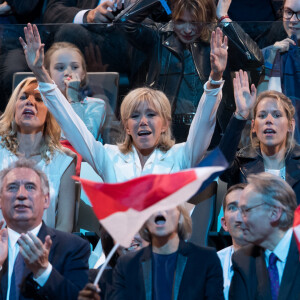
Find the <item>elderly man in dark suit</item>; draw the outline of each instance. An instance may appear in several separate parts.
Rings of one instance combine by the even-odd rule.
[[[296,210],[296,195],[290,186],[283,180],[277,176],[266,173],[259,173],[261,174],[249,176],[249,184],[242,193],[239,206],[243,221],[242,227],[245,240],[252,244],[242,248],[233,255],[233,261],[234,275],[231,284],[229,295],[229,299],[246,300],[256,299],[259,300],[269,300],[300,299],[300,269],[299,254],[292,228],[295,208]]]
[[[88,259],[90,252],[88,243],[76,236],[49,228],[42,221],[43,211],[49,207],[49,185],[46,175],[36,167],[33,161],[23,159],[0,172],[0,205],[7,227],[0,230],[0,299],[76,299],[79,291],[88,282]],[[0,228],[4,225],[1,221]]]

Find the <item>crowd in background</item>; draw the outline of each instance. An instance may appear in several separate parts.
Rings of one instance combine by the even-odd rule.
[[[227,170],[201,193],[190,199],[185,208],[180,207],[154,216],[148,220],[130,249],[119,249],[100,282],[101,292],[89,283],[79,294],[80,299],[174,299],[298,299],[300,282],[295,272],[290,289],[284,285],[288,280],[285,267],[291,268],[288,256],[282,249],[295,249],[291,231],[293,213],[300,201],[300,38],[300,3],[296,0],[217,0],[99,0],[45,0],[23,1],[6,0],[0,3],[0,172],[22,158],[31,159],[48,178],[50,200],[41,217],[47,227],[70,233],[75,232],[90,241],[93,252],[89,262],[89,269],[97,268],[102,259],[102,248],[106,256],[115,243],[99,224],[79,183],[72,179],[73,174],[108,183],[122,182],[143,175],[172,173],[197,166],[210,151],[219,146],[229,164]],[[171,231],[162,237],[156,232],[157,218],[163,219]],[[273,252],[279,273],[269,272]],[[286,195],[267,187],[269,182],[287,191]],[[260,264],[265,261],[263,269],[252,274],[256,259]],[[10,227],[9,216],[0,209],[0,215]],[[41,286],[47,285],[54,271],[48,269],[48,276]],[[271,279],[258,276],[259,271],[263,273],[268,269]],[[208,245],[217,249],[221,264],[215,252],[202,247]],[[132,253],[144,246],[143,242],[151,244],[136,253]],[[86,278],[72,296],[84,287]],[[138,270],[134,277],[129,271],[134,269]],[[90,269],[90,282],[95,275]],[[255,227],[255,222],[261,224],[261,228]],[[266,220],[259,219],[260,212]],[[33,168],[26,165],[17,168]]]

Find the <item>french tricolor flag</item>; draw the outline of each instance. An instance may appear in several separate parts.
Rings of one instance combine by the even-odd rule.
[[[185,202],[198,192],[203,190],[227,167],[227,163],[219,149],[215,149],[206,159],[204,159],[199,167],[169,174],[153,174],[140,177],[121,183],[110,184],[106,183],[94,182],[76,177],[73,178],[80,181],[84,190],[93,206],[94,213],[104,227],[110,234],[116,242],[125,247],[129,247],[133,237],[152,214],[158,211],[171,209]]]
[[[296,238],[298,249],[300,253],[300,204],[295,211],[294,216],[294,222],[293,226],[294,234]]]

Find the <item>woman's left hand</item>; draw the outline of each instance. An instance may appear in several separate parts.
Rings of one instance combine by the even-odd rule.
[[[213,31],[211,37],[211,51],[210,55],[211,67],[211,73],[210,75],[213,80],[217,81],[222,79],[222,76],[227,64],[227,60],[228,54],[227,52],[228,48],[228,40],[227,36],[223,36],[222,30],[219,28],[217,28],[216,31]]]
[[[22,37],[18,38],[23,48],[26,60],[28,65],[30,69],[34,72],[35,69],[38,69],[42,67],[44,62],[44,44],[41,43],[41,39],[36,25],[31,25],[29,22],[26,28],[24,26],[25,42]]]

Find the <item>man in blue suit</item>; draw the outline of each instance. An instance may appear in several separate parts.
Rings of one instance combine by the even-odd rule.
[[[0,172],[0,205],[7,227],[0,230],[0,299],[76,299],[79,291],[88,282],[88,259],[90,252],[89,246],[87,242],[74,235],[58,231],[47,226],[42,222],[43,212],[49,205],[49,185],[46,175],[36,167],[33,161],[22,159]],[[3,221],[0,221],[0,229],[3,225]]]

